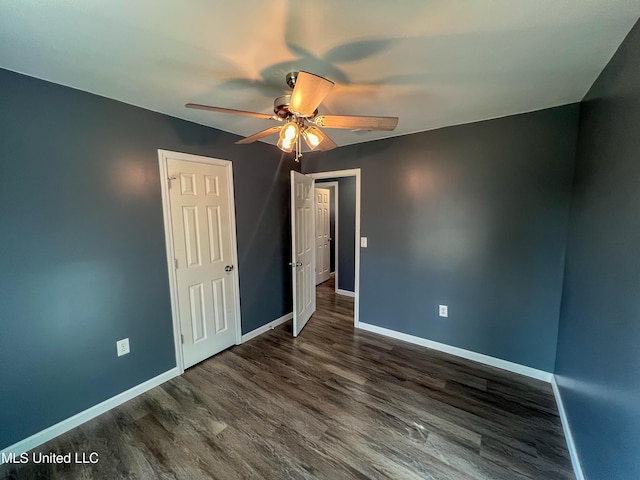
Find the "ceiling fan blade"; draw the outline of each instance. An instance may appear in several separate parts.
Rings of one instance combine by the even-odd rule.
[[[334,85],[334,83],[324,78],[307,72],[301,71],[297,76],[295,85],[290,100],[289,110],[301,116],[312,116],[315,111]]]
[[[324,138],[318,146],[317,149],[321,151],[326,151],[331,150],[338,147],[338,145],[324,132],[322,132],[324,136]]]
[[[264,119],[273,119],[277,120],[278,118],[273,115],[259,113],[241,110],[230,109],[226,108],[205,105],[189,103],[184,106],[192,109],[196,109],[226,113],[247,116]]]
[[[318,115],[313,121],[318,127],[360,130],[393,131],[397,125],[398,121],[398,117],[357,116],[331,115]]]
[[[252,143],[260,139],[270,135],[278,133],[281,130],[282,126],[275,126],[256,133],[250,136],[235,142],[237,144],[247,144]]]

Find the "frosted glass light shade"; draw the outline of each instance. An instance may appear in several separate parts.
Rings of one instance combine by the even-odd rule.
[[[325,137],[321,130],[314,126],[311,126],[302,131],[302,135],[308,147],[313,151],[325,138]]]

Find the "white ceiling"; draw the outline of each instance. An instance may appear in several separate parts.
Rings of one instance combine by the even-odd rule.
[[[320,113],[399,116],[400,120],[395,132],[356,132],[332,130],[330,134],[339,145],[343,145],[535,110],[580,101],[640,15],[640,0],[394,0],[245,0],[227,1],[197,0],[54,0],[1,0],[0,5],[0,67],[6,68],[245,136],[270,126],[270,121],[186,109],[183,104],[191,102],[270,113],[274,97],[288,91],[284,78],[289,71],[304,70],[329,78],[337,84],[320,108]]]

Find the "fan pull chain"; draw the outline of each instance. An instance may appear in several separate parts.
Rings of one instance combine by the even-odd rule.
[[[301,135],[298,135],[296,139],[296,154],[295,161],[299,163],[302,155],[301,152]]]

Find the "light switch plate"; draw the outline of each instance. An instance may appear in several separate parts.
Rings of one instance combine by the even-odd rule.
[[[361,247],[363,248],[367,248],[368,242],[368,241],[367,237],[361,237]]]

